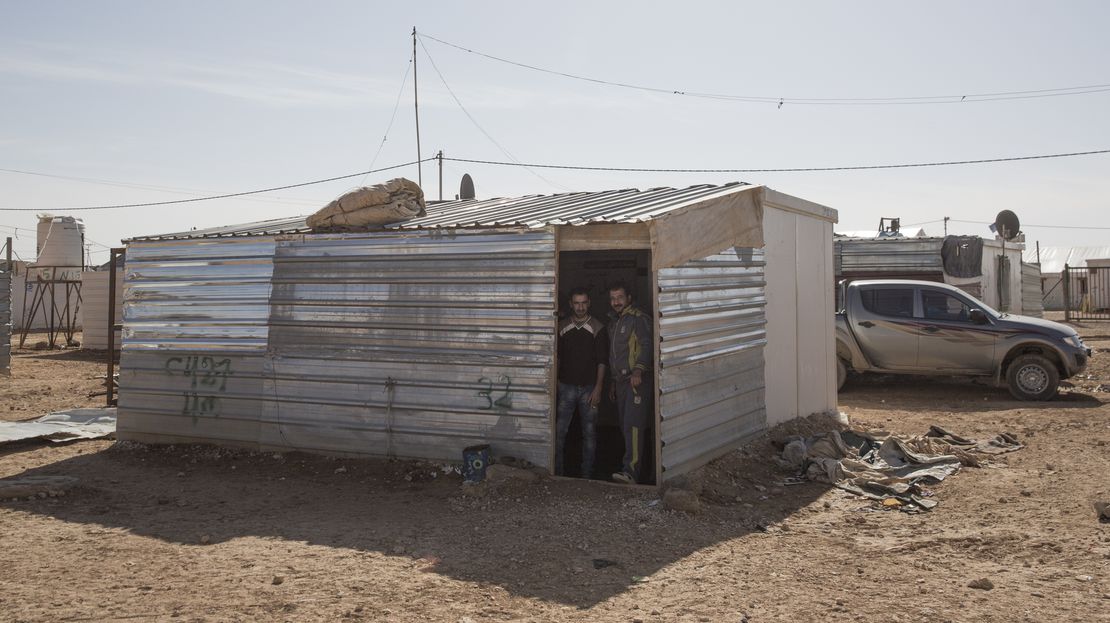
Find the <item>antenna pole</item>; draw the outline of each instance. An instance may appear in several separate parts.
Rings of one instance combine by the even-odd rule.
[[[1040,247],[1039,240],[1037,240],[1035,244],[1036,244],[1036,252],[1037,264],[1039,265],[1041,264],[1040,251]]]
[[[413,44],[413,53],[412,57],[413,67],[414,89],[414,105],[415,119],[418,178],[418,185],[422,187],[422,170],[420,140],[418,100],[417,60],[417,32],[414,25],[412,32]]]
[[[950,217],[946,216],[943,218],[944,226],[944,235],[947,236],[948,234],[948,222],[950,218]]]
[[[443,151],[439,150],[436,157],[438,162],[439,186],[439,200],[442,201],[443,199]]]

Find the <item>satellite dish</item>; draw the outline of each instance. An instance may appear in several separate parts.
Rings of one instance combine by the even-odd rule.
[[[475,189],[473,180],[469,174],[464,174],[461,180],[459,198],[462,200],[471,200],[475,198]]]
[[[1004,239],[1008,241],[1013,239],[1020,234],[1020,222],[1016,214],[1009,210],[1002,210],[997,215],[993,227],[994,231]]]

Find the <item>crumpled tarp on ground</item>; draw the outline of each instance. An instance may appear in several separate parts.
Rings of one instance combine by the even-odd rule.
[[[991,439],[979,441],[966,439],[933,425],[924,436],[904,438],[885,433],[867,433],[856,431],[833,431],[812,437],[791,439],[782,452],[783,460],[799,469],[800,475],[810,480],[827,482],[847,491],[908,511],[931,510],[938,503],[926,497],[927,492],[918,484],[940,482],[964,466],[982,467],[990,456],[1024,448],[1014,436],[1003,433]]]
[[[116,430],[116,408],[82,408],[53,413],[32,421],[20,422],[0,422],[0,443],[40,438],[55,442],[64,442],[79,439],[93,439],[113,435]]]

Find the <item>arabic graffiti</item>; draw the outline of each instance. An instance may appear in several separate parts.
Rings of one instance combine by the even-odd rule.
[[[512,401],[511,378],[505,375],[500,375],[497,380],[498,385],[504,384],[503,391],[499,398],[493,399],[493,381],[487,377],[481,377],[477,382],[486,384],[486,389],[478,391],[478,396],[486,401],[487,405],[479,407],[480,410],[491,410],[495,407],[503,409],[512,409]]]
[[[183,402],[181,414],[196,417],[202,415],[219,415],[220,407],[218,394],[224,392],[233,373],[231,359],[218,359],[208,356],[194,356],[178,357],[167,358],[164,368],[168,374],[184,376],[190,380],[188,389],[182,393]]]

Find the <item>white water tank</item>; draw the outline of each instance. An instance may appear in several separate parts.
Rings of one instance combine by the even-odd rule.
[[[84,266],[84,248],[85,226],[82,220],[69,216],[56,216],[45,214],[39,216],[39,222],[37,226],[37,258],[35,264],[39,267],[73,267],[80,268]]]

